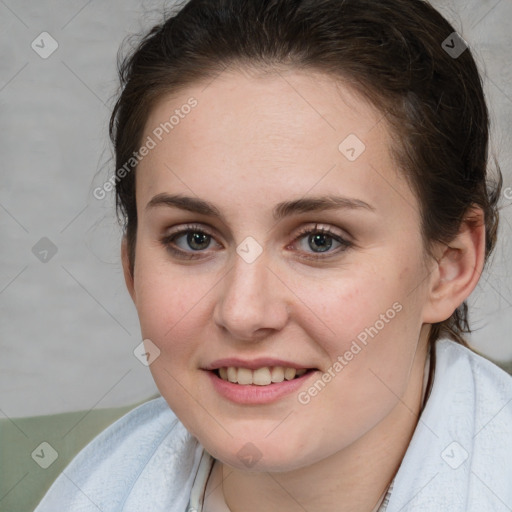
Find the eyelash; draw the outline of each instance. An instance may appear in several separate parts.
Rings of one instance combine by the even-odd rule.
[[[172,246],[175,240],[188,233],[198,233],[213,238],[215,237],[201,226],[200,225],[186,225],[178,231],[165,236],[161,240],[162,245],[173,255],[179,258],[191,260],[201,258],[200,253],[205,251],[199,251],[187,252]],[[349,241],[325,227],[318,227],[317,223],[313,228],[309,226],[302,229],[292,241],[292,245],[307,235],[314,234],[321,234],[326,235],[342,245],[334,252],[319,253],[315,256],[304,256],[305,259],[316,260],[324,259],[344,251],[354,245]],[[327,256],[323,256],[320,254],[327,254]]]

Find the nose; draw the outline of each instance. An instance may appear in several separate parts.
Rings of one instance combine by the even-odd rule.
[[[287,324],[290,309],[288,300],[291,294],[283,281],[276,271],[270,268],[263,252],[255,261],[248,263],[236,253],[234,257],[234,263],[231,269],[225,276],[218,288],[219,297],[215,306],[213,318],[217,325],[228,332],[230,336],[238,341],[257,341],[272,334],[272,332],[281,330]]]

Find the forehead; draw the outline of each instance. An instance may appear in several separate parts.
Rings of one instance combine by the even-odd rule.
[[[339,140],[349,133],[357,133],[362,139],[378,125],[382,125],[378,135],[382,136],[386,130],[381,122],[384,116],[346,83],[318,72],[290,70],[279,70],[258,73],[247,69],[222,73],[212,79],[192,85],[171,96],[164,96],[152,109],[146,123],[145,132],[149,134],[162,123],[167,122],[175,111],[190,110],[185,106],[192,96],[198,104],[185,115],[187,123],[180,116],[180,122],[172,127],[172,138],[178,143],[185,139],[195,147],[205,148],[209,145],[227,144],[240,150],[260,149],[258,145],[263,145],[266,150],[263,156],[270,152],[283,151],[291,145],[296,155],[303,150],[318,148],[320,140],[324,147],[333,146],[337,150]]]
[[[302,196],[312,189],[320,194],[336,190],[354,195],[364,194],[366,202],[378,200],[385,182],[391,180],[403,181],[396,171],[389,151],[390,135],[383,115],[346,84],[320,73],[291,70],[255,74],[239,70],[226,72],[209,81],[194,84],[171,96],[163,97],[150,112],[145,127],[143,140],[152,137],[156,145],[138,166],[137,192],[147,197],[174,188],[201,196],[219,193],[221,186],[227,195],[241,195],[241,184],[246,183],[245,194],[260,193],[262,202],[276,191],[286,192],[288,196]],[[409,193],[404,182],[395,187],[406,187],[404,193]],[[392,186],[388,193],[396,196]]]

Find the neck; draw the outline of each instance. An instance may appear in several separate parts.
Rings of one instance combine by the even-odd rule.
[[[249,473],[218,462],[217,471],[222,474],[222,486],[225,500],[231,512],[256,512],[263,510],[270,512],[284,512],[300,510],[332,511],[333,507],[340,512],[372,512],[378,508],[401,463],[413,434],[421,411],[424,391],[423,386],[427,350],[419,345],[407,390],[389,414],[378,424],[348,447],[312,465],[284,473]]]

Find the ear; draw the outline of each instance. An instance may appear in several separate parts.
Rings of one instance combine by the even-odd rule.
[[[484,215],[482,209],[478,207],[472,207],[464,218],[458,234],[448,245],[438,245],[435,251],[435,260],[434,267],[430,276],[430,286],[428,292],[428,298],[424,311],[423,321],[430,324],[441,322],[449,318],[470,294],[476,286],[483,269],[485,257],[485,232]]]
[[[123,236],[121,247],[121,257],[122,263],[125,282],[129,293],[134,303],[136,302],[136,297],[134,285],[134,277],[131,271],[130,266],[128,244],[126,236]]]

